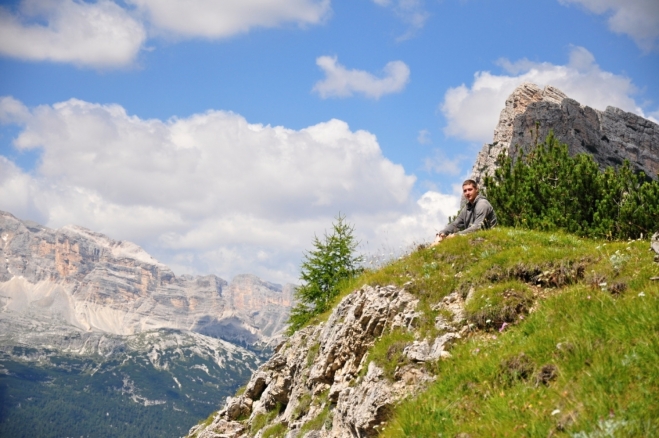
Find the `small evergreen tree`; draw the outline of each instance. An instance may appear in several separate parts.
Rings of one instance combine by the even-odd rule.
[[[498,159],[498,168],[493,176],[485,178],[487,196],[494,208],[501,225],[543,230],[561,229],[578,235],[610,238],[635,238],[642,234],[648,236],[659,227],[659,181],[645,181],[644,175],[635,174],[627,160],[618,170],[609,167],[602,173],[593,157],[587,154],[569,155],[567,145],[560,143],[551,132],[544,143],[534,145],[527,154],[518,149],[514,158],[503,154]]]
[[[301,327],[314,316],[327,310],[332,301],[338,294],[342,285],[360,272],[361,268],[362,257],[354,254],[358,244],[353,235],[354,227],[345,221],[345,217],[339,214],[332,226],[331,234],[324,233],[323,241],[314,235],[313,245],[314,249],[306,253],[301,268],[301,279],[304,283],[296,289],[295,294],[296,305],[292,308],[288,323],[288,330],[291,334]]]

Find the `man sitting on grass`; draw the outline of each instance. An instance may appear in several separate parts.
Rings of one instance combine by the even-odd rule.
[[[487,199],[479,195],[479,191],[477,183],[470,179],[464,182],[462,186],[464,196],[467,200],[467,204],[460,212],[457,217],[442,230],[436,234],[436,239],[433,246],[439,243],[446,238],[450,238],[456,235],[462,235],[474,232],[483,229],[488,229],[496,226],[497,222],[496,215],[492,206]]]

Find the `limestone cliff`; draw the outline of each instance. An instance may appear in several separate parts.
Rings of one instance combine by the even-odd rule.
[[[117,335],[128,335],[160,329],[174,329],[191,331],[243,344],[267,342],[282,330],[291,302],[292,286],[279,286],[248,275],[237,276],[230,284],[215,275],[197,276],[175,276],[173,272],[133,243],[114,240],[81,227],[69,226],[53,230],[29,221],[22,221],[5,212],[0,212],[0,323],[11,329],[47,317],[83,331],[94,331]]]
[[[392,376],[386,375],[385,371],[367,358],[367,353],[381,335],[397,329],[406,332],[414,332],[420,314],[417,310],[418,300],[404,288],[364,286],[346,297],[338,304],[326,322],[300,330],[277,347],[275,355],[254,373],[240,396],[228,398],[224,408],[206,423],[192,428],[188,436],[202,438],[260,436],[277,427],[287,430],[286,437],[312,438],[331,437],[365,437],[376,436],[380,428],[388,418],[391,409],[397,401],[421,389],[434,378],[424,367],[425,362],[449,356],[448,350],[453,341],[461,337],[459,330],[466,330],[462,298],[456,293],[452,293],[435,306],[442,314],[435,323],[439,334],[431,343],[426,340],[412,342],[402,351],[409,359],[409,363],[396,369]],[[263,428],[264,418],[271,418],[268,426]]]
[[[659,125],[637,115],[612,107],[607,107],[605,111],[596,110],[567,97],[564,93],[553,87],[548,86],[543,89],[534,84],[526,83],[516,88],[506,101],[494,134],[493,143],[484,145],[479,153],[472,170],[472,178],[479,182],[487,175],[492,175],[496,167],[496,159],[501,152],[514,152],[514,146],[527,147],[534,144],[536,139],[541,143],[551,130],[559,141],[567,144],[571,154],[588,153],[592,155],[601,168],[621,165],[625,159],[629,160],[634,169],[644,172],[646,176],[657,180],[659,169]]]

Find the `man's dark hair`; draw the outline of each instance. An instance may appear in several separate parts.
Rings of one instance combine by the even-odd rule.
[[[473,180],[472,179],[468,179],[463,182],[462,187],[467,186],[465,185],[470,185],[477,189],[479,188],[477,183]]]

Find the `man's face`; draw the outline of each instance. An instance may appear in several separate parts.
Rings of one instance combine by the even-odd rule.
[[[468,202],[473,202],[478,195],[478,189],[469,183],[468,185],[463,186],[463,193]]]

